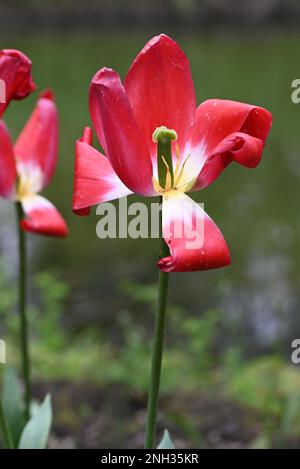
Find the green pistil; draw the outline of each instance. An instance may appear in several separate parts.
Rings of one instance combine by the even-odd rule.
[[[175,142],[177,139],[177,134],[175,130],[166,128],[164,125],[155,129],[152,137],[154,142],[157,143],[157,149],[158,177],[159,183],[161,187],[165,187],[166,183],[167,173],[168,168],[169,168],[171,179],[171,184],[173,187],[174,181],[174,176],[172,158],[172,154],[171,141]],[[165,161],[168,165],[166,167]],[[163,160],[164,157],[165,163]]]

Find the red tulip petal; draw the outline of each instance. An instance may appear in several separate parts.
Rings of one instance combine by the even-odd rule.
[[[16,165],[15,161],[13,148],[11,140],[4,121],[0,121],[0,196],[6,198],[11,198],[14,196],[16,179],[17,176],[16,171]]]
[[[53,204],[46,199],[38,195],[29,196],[22,199],[22,206],[26,217],[21,221],[21,225],[24,230],[27,231],[50,236],[65,237],[68,233],[68,229],[64,220]]]
[[[163,206],[162,210],[163,224],[163,237],[170,250],[170,255],[158,261],[158,267],[165,272],[176,272],[195,271],[212,269],[222,267],[230,264],[230,254],[226,243],[221,232],[215,224],[199,205],[182,192],[173,192],[163,198]]]
[[[18,159],[23,165],[27,165],[31,167],[36,166],[40,169],[43,175],[42,187],[40,189],[48,184],[52,176],[56,166],[58,146],[58,116],[56,106],[53,100],[53,95],[47,90],[39,99],[33,112],[19,136],[15,145],[15,154]]]
[[[132,193],[122,182],[115,173],[108,159],[98,151],[92,147],[92,138],[91,129],[85,128],[82,138],[76,142],[75,177],[74,181],[73,210],[77,215],[88,215],[90,212],[90,207],[103,202],[126,196]]]
[[[152,141],[152,135],[157,126],[165,126],[176,131],[178,136],[178,143],[181,150],[185,142],[187,133],[196,111],[196,100],[193,82],[189,63],[187,58],[176,42],[166,35],[162,34],[151,39],[137,56],[132,65],[125,80],[125,87],[137,120],[144,131],[152,157],[156,162],[156,146]]]
[[[9,103],[11,99],[22,99],[35,90],[35,85],[32,80],[31,73],[32,62],[30,60],[26,55],[19,51],[15,50],[4,49],[0,51],[0,80],[4,80],[1,82],[0,99],[0,118]]]
[[[196,111],[195,120],[188,135],[185,153],[191,155],[186,166],[186,179],[192,179],[198,176],[198,179],[193,189],[195,190],[205,187],[211,183],[229,163],[234,159],[242,165],[249,167],[253,167],[260,161],[263,145],[271,128],[272,118],[271,113],[262,108],[247,104],[226,100],[218,100],[208,100],[201,104]],[[235,146],[234,133],[244,133],[243,141],[248,143],[243,149],[244,157],[235,158],[230,152],[234,148],[229,144],[232,137]],[[249,148],[251,150],[247,158],[246,152]],[[251,144],[249,143],[252,137],[255,139]],[[261,140],[261,144],[258,144],[257,139]],[[256,146],[256,151],[253,151],[253,146]],[[209,163],[209,170],[205,167]],[[220,158],[215,156],[219,154]],[[249,161],[252,157],[253,161]]]
[[[96,74],[92,80],[90,90],[90,111],[94,127],[101,144],[109,160],[117,175],[130,190],[139,194],[150,196],[155,194],[152,182],[152,167],[151,160],[144,137],[135,119],[124,88],[117,73],[111,69],[103,68]]]
[[[257,166],[261,159],[264,146],[264,142],[260,139],[256,138],[244,133],[238,132],[230,135],[219,144],[212,155],[207,159],[197,179],[196,188],[199,189],[206,187],[211,184],[228,165],[230,162],[235,161],[248,168],[253,168]]]

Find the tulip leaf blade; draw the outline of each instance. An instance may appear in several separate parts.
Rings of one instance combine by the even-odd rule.
[[[41,405],[37,407],[32,417],[27,424],[24,429],[20,440],[19,449],[45,449],[47,445],[49,435],[52,421],[52,409],[50,395],[47,395]]]
[[[164,431],[163,437],[157,448],[158,449],[175,449],[174,445],[171,438],[169,431],[166,428]]]
[[[24,425],[25,425],[24,412],[22,400],[17,376],[13,368],[6,365],[3,377],[2,400],[3,407],[3,411],[8,428],[10,434],[14,448],[17,448]]]

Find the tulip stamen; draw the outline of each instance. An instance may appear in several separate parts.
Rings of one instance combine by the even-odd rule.
[[[161,157],[164,164],[166,168],[166,179],[164,191],[170,191],[172,188],[172,179],[170,169],[168,164],[166,160],[163,155]]]
[[[153,134],[153,141],[158,144],[167,144],[167,140],[169,137],[169,148],[168,157],[166,157],[162,154],[160,154],[160,160],[161,164],[158,170],[159,175],[164,176],[157,179],[153,176],[152,180],[154,189],[158,194],[169,192],[172,190],[178,190],[182,192],[185,192],[192,188],[195,182],[196,178],[194,178],[187,182],[182,183],[184,176],[186,165],[191,155],[189,153],[181,165],[181,161],[179,145],[176,142],[175,147],[176,163],[174,172],[173,170],[173,163],[170,143],[175,137],[176,131],[170,130],[163,126],[164,127],[157,128]]]
[[[180,170],[176,171],[177,169],[177,167],[176,166],[175,175],[177,171],[177,175],[175,179],[174,185],[177,190],[180,186],[179,185],[184,173],[184,171],[186,164],[189,159],[191,155],[189,154],[184,161],[182,165]],[[180,166],[180,161],[179,164]]]
[[[180,167],[180,151],[179,146],[176,142],[175,147],[176,163],[174,175],[174,179],[176,182],[176,178],[177,179]]]
[[[152,181],[154,189],[157,193],[161,193],[165,191],[164,190],[160,185],[157,179],[153,176],[152,179]]]
[[[179,146],[176,142],[175,147],[176,163],[174,171],[173,168],[173,163],[171,145],[171,141],[175,141],[177,139],[177,135],[175,131],[162,126],[156,129],[153,134],[153,140],[158,146],[158,178],[153,177],[152,180],[155,191],[160,194],[172,191],[173,190],[178,190],[182,192],[186,192],[193,187],[196,177],[187,182],[183,182],[185,178],[184,178],[186,166],[191,154],[187,155],[182,164],[181,159]]]

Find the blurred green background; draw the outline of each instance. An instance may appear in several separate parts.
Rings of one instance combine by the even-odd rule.
[[[222,270],[172,275],[171,279],[166,352],[162,382],[163,395],[159,431],[168,426],[178,447],[300,447],[300,369],[291,363],[291,341],[300,335],[299,304],[300,259],[298,210],[300,169],[299,159],[300,148],[298,128],[300,107],[291,102],[291,82],[299,76],[298,55],[299,34],[296,29],[265,28],[237,30],[225,27],[206,28],[170,26],[165,21],[164,30],[180,43],[190,60],[198,101],[208,98],[225,98],[263,105],[273,113],[273,125],[260,166],[252,171],[232,164],[211,187],[194,195],[221,229],[231,250],[232,266]],[[75,140],[80,136],[83,126],[90,125],[88,109],[88,87],[92,75],[104,65],[114,68],[124,77],[133,59],[149,38],[162,31],[151,24],[142,31],[136,27],[130,33],[125,17],[123,25],[101,28],[48,28],[45,33],[40,27],[9,31],[8,24],[0,34],[2,48],[19,48],[33,60],[33,75],[39,92],[50,86],[55,94],[60,116],[60,137],[59,160],[55,177],[45,194],[60,209],[69,224],[70,236],[64,241],[29,235],[31,326],[36,398],[50,388],[53,395],[56,413],[51,447],[137,447],[142,446],[153,317],[156,295],[155,284],[158,274],[156,265],[159,249],[158,240],[98,240],[95,230],[98,218],[93,210],[89,217],[76,217],[71,211]],[[18,363],[14,281],[17,267],[14,209],[8,202],[0,201],[0,240],[1,258],[0,281],[0,336],[8,340],[8,362]],[[4,117],[14,138],[22,128],[38,97],[36,93],[26,100],[10,106]]]

